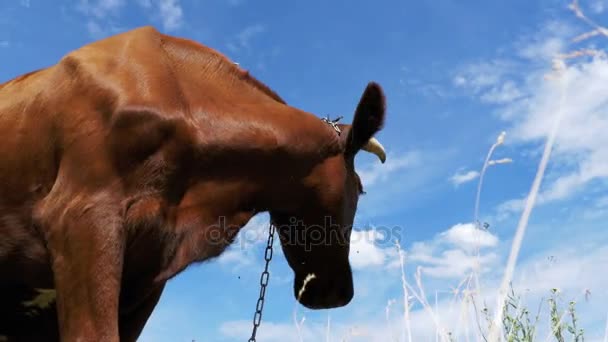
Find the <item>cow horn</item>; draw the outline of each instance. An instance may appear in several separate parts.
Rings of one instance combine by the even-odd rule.
[[[362,148],[362,150],[372,153],[378,157],[382,163],[384,163],[386,159],[386,153],[383,146],[382,145],[376,138],[372,137],[368,140],[368,141]]]

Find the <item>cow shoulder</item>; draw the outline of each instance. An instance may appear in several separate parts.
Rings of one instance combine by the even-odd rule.
[[[156,152],[168,141],[174,137],[177,127],[176,121],[164,118],[153,109],[133,108],[121,110],[115,113],[110,126],[110,132],[108,141],[110,150],[117,167],[122,170],[125,170],[144,160]]]
[[[82,109],[86,116],[83,121],[94,122],[94,126],[105,132],[103,138],[113,162],[121,171],[134,167],[170,143],[176,148],[186,143],[190,135],[184,115],[176,100],[175,90],[167,86],[174,78],[169,66],[158,58],[149,58],[161,54],[160,45],[161,34],[152,26],[146,26],[97,41],[72,52],[63,57],[59,65],[63,82],[70,84],[70,99],[64,103],[69,106],[63,112],[75,117],[79,114],[69,112],[74,108]]]

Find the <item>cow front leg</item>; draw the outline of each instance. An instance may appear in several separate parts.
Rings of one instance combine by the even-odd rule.
[[[120,216],[108,205],[97,203],[93,205],[84,205],[76,204],[65,210],[50,224],[47,233],[47,240],[54,274],[59,328],[62,341],[119,341],[118,316],[119,294],[123,260],[124,238]]]

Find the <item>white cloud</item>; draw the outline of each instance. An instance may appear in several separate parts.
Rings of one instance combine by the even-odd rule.
[[[604,0],[593,0],[589,4],[593,13],[597,14],[601,14],[605,11],[608,6],[608,1]]]
[[[591,340],[600,341],[603,334],[606,321],[606,309],[605,304],[608,300],[608,293],[605,289],[605,285],[608,281],[608,275],[605,271],[605,266],[608,262],[608,248],[606,244],[606,235],[603,231],[587,236],[574,237],[564,243],[543,251],[527,259],[519,265],[513,281],[515,288],[519,290],[530,308],[539,302],[541,297],[547,297],[551,288],[559,288],[561,305],[563,310],[571,299],[577,303],[577,314],[580,324],[585,327],[585,340]],[[494,294],[497,286],[492,284],[490,294]]]
[[[86,27],[92,37],[98,39],[108,35],[117,33],[125,30],[116,23],[120,18],[127,4],[126,0],[79,0],[76,9],[87,17]],[[179,0],[136,0],[137,5],[147,12],[151,13],[152,18],[160,21],[164,30],[170,31],[174,31],[180,28],[183,24],[184,20],[183,16],[184,12]]]
[[[467,85],[467,79],[465,76],[459,75],[454,78],[453,83],[457,86],[463,86]]]
[[[91,19],[86,22],[86,28],[90,36],[95,39],[101,39],[108,36],[113,34],[117,34],[125,30],[123,28],[118,26],[111,20],[108,21]]]
[[[462,279],[474,269],[479,269],[481,274],[487,272],[487,266],[494,264],[497,260],[497,255],[494,253],[489,253],[479,256],[479,257],[459,249],[452,249],[444,250],[435,255],[421,253],[419,246],[414,245],[410,259],[415,262],[422,264],[421,271],[425,274],[435,278],[441,278]]]
[[[283,324],[278,324],[271,322],[264,322],[256,335],[257,339],[265,341],[283,341],[286,337],[294,335],[296,331],[295,325]],[[227,337],[240,340],[244,340],[251,336],[251,322],[243,320],[244,321],[231,321],[222,324],[219,328],[221,334]],[[294,339],[295,342],[295,335]]]
[[[517,47],[518,57],[526,60],[526,67],[521,69],[520,81],[516,82],[517,76],[512,79],[519,96],[503,101],[497,101],[499,117],[508,124],[509,142],[525,148],[537,149],[542,148],[559,112],[563,110],[563,117],[552,155],[549,168],[536,203],[541,204],[570,199],[579,194],[584,198],[582,213],[577,212],[577,219],[597,219],[606,213],[605,199],[596,195],[605,193],[608,174],[608,153],[605,147],[608,142],[608,138],[605,133],[608,128],[608,95],[605,91],[605,86],[608,82],[608,59],[605,55],[566,61],[561,77],[546,78],[552,70],[552,60],[557,54],[567,52],[572,48],[586,48],[583,43],[573,47],[569,45],[570,39],[578,35],[570,26],[557,22],[546,24],[541,32],[519,43]],[[608,280],[604,274],[597,273],[606,262],[608,251],[605,247],[605,237],[580,236],[578,240],[589,241],[584,243],[572,241],[578,236],[574,233],[569,235],[565,244],[519,263],[513,284],[527,290],[527,296],[537,299],[551,288],[557,288],[566,293],[566,298],[584,302],[584,292],[588,290],[599,294],[594,301],[606,302],[608,294],[601,284]],[[595,307],[579,314],[587,320],[587,326],[592,325],[594,333],[599,333],[597,322],[604,328],[606,309],[590,302],[582,305]],[[526,198],[516,198],[504,202],[496,208],[500,215],[522,210]],[[547,264],[547,258],[555,258],[559,261],[554,265]],[[587,340],[604,336],[597,334]],[[463,85],[463,80],[455,83]]]
[[[516,54],[520,57],[525,59],[529,62],[533,63],[538,62],[545,64],[550,62],[558,54],[563,52],[567,47],[567,40],[574,37],[576,33],[575,29],[571,26],[562,21],[554,20],[546,23],[536,32],[529,36],[525,36],[518,42],[514,46]]]
[[[421,154],[417,151],[412,151],[402,154],[404,155],[395,155],[389,154],[384,164],[379,163],[375,159],[372,164],[367,164],[366,167],[356,170],[361,179],[364,188],[373,186],[390,180],[395,173],[421,165]]]
[[[266,27],[261,24],[253,24],[255,25],[248,26],[236,34],[236,35],[232,41],[228,43],[228,49],[234,52],[247,51],[251,49],[251,43],[254,38],[259,35],[266,31]]]
[[[453,81],[456,86],[474,92],[482,102],[496,104],[500,119],[508,125],[509,142],[521,146],[537,149],[542,147],[555,121],[557,113],[564,112],[549,166],[548,175],[545,179],[536,204],[541,204],[566,199],[585,190],[593,181],[608,179],[608,133],[608,94],[605,90],[608,83],[608,57],[601,55],[586,59],[568,60],[560,80],[546,78],[552,70],[552,61],[557,55],[582,46],[571,47],[568,42],[578,34],[571,26],[558,21],[551,21],[543,26],[539,32],[519,41],[515,46],[517,56],[525,61],[520,68],[511,68],[514,62],[504,61],[498,63],[495,61],[476,63],[462,69]],[[496,208],[500,216],[521,209],[524,199],[519,198],[507,201]]]
[[[598,198],[594,200],[592,204],[584,209],[582,215],[583,219],[594,219],[599,218],[604,216],[608,216],[608,196],[604,196]]]
[[[368,322],[361,324],[346,325],[342,324],[334,324],[330,325],[330,333],[327,337],[327,326],[321,323],[315,322],[305,322],[301,327],[299,335],[295,324],[268,322],[262,324],[259,329],[256,337],[262,341],[277,342],[322,341],[329,337],[330,340],[367,341],[388,341],[391,335],[385,326],[381,323],[377,326]],[[225,336],[237,340],[245,340],[249,338],[251,334],[251,322],[242,320],[223,323],[219,328],[220,333]],[[372,330],[379,326],[383,326],[383,329],[379,331]],[[376,337],[384,337],[379,339]]]
[[[95,17],[99,19],[103,19],[109,15],[117,15],[124,6],[126,4],[124,0],[80,0],[77,8],[86,15]]]
[[[430,98],[440,98],[444,99],[452,96],[451,89],[444,84],[443,80],[440,80],[429,78],[428,73],[423,73],[419,70],[413,70],[404,66],[400,67],[401,74],[398,81],[405,92],[414,92]]]
[[[238,248],[230,248],[226,250],[219,256],[217,261],[221,263],[235,265],[237,268],[241,266],[247,266],[252,264],[252,260],[250,260],[245,252],[237,247]]]
[[[514,100],[521,98],[523,94],[518,88],[513,81],[506,81],[500,85],[493,87],[483,94],[481,95],[480,99],[484,102],[490,103],[501,104],[508,103]]]
[[[565,245],[548,250],[524,263],[518,271],[515,280],[518,286],[540,294],[552,288],[557,288],[564,292],[580,295],[587,289],[594,293],[601,293],[608,294],[604,289],[608,277],[605,272],[595,273],[601,270],[608,262],[608,246],[602,246],[598,243],[591,242],[578,246],[569,246]],[[547,257],[553,257],[550,261]]]
[[[29,8],[31,4],[30,1],[31,0],[20,0],[20,4],[25,7],[28,8]]]
[[[216,262],[232,266],[236,270],[249,266],[257,262],[257,258],[261,260],[258,255],[262,246],[266,244],[268,236],[268,226],[269,222],[267,213],[255,217],[239,232],[235,240],[216,260]],[[386,232],[376,228],[368,230],[353,230],[351,234],[350,256],[349,257],[351,266],[356,269],[363,269],[377,267],[384,267],[388,266],[390,262],[395,260],[397,254],[393,244],[387,247],[384,243],[392,238],[384,235],[391,232]],[[277,235],[275,235],[275,254],[280,253],[279,240]]]
[[[76,9],[87,17],[86,26],[87,30],[92,37],[97,39],[102,38],[109,34],[116,33],[121,30],[114,24],[114,20],[119,16],[126,3],[124,0],[80,0],[76,8]]]
[[[249,266],[261,260],[258,256],[258,247],[267,242],[269,225],[269,217],[267,213],[255,215],[244,227],[242,227],[234,241],[215,261],[223,264],[232,266],[236,271],[244,267]],[[275,233],[275,246],[278,244],[278,237]],[[279,252],[275,248],[275,252]]]
[[[552,288],[560,289],[559,307],[566,310],[569,300],[576,300],[580,327],[585,327],[585,339],[589,341],[601,341],[606,317],[605,304],[608,299],[608,292],[604,289],[608,279],[608,275],[604,270],[608,260],[608,248],[600,242],[606,238],[598,238],[596,242],[591,244],[572,246],[568,243],[545,250],[521,262],[513,283],[515,291],[523,300],[517,304],[528,307],[533,317],[541,304],[541,322],[537,327],[537,339],[543,341],[547,335],[549,309],[546,300]],[[265,320],[258,331],[261,341],[300,341],[300,337],[305,341],[341,340],[356,341],[386,341],[403,340],[404,328],[402,298],[398,298],[391,308],[388,320],[381,318],[385,316],[385,310],[379,308],[378,312],[372,312],[363,316],[358,314],[347,318],[332,318],[329,330],[326,322],[325,313],[307,312],[299,337],[295,324],[289,319],[280,322]],[[476,319],[486,332],[487,321],[480,312],[486,304],[492,311],[500,279],[501,267],[495,267],[491,275],[482,279],[481,295],[476,298],[476,307],[463,298],[463,288],[453,292],[445,281],[432,287],[425,286],[425,291],[431,304],[430,308],[442,331],[451,331],[455,341],[482,341]],[[434,339],[437,329],[433,318],[428,311],[416,304],[410,314],[410,324],[413,341],[423,341]],[[247,339],[251,333],[251,323],[247,320],[226,322],[219,327],[219,332],[225,337],[236,340]],[[461,256],[457,251],[448,255],[461,262]],[[289,307],[284,313],[290,317],[291,312]],[[386,281],[384,277],[375,281]],[[434,302],[435,293],[439,301]],[[591,293],[588,302],[586,294]],[[550,262],[548,256],[554,257]]]
[[[481,273],[488,271],[488,267],[494,264],[497,260],[498,255],[493,250],[487,251],[483,250],[497,246],[499,240],[495,235],[485,230],[476,228],[472,223],[463,224],[459,223],[445,231],[438,234],[430,241],[416,242],[407,253],[407,260],[420,265],[425,274],[438,278],[462,278],[470,271],[477,270]]]
[[[498,59],[485,62],[480,62],[471,64],[464,67],[457,73],[452,82],[457,88],[465,90],[471,95],[476,97],[483,102],[493,104],[500,104],[507,103],[516,99],[520,98],[524,95],[519,88],[516,82],[510,79],[514,77],[514,71],[517,70],[516,64],[503,60]]]
[[[503,60],[493,60],[491,61],[475,63],[464,66],[456,75],[453,80],[454,85],[463,88],[470,90],[477,93],[488,87],[491,87],[499,84],[511,71],[513,67],[511,64]]]
[[[608,174],[608,137],[605,133],[608,129],[608,95],[605,91],[605,86],[608,82],[608,58],[598,57],[591,61],[569,66],[565,71],[563,77],[563,90],[556,84],[543,80],[539,71],[536,81],[531,83],[528,89],[530,97],[524,101],[517,101],[504,108],[502,118],[513,125],[509,130],[510,140],[519,143],[543,143],[555,119],[556,113],[560,110],[564,111],[561,127],[556,140],[551,165],[568,165],[568,170],[560,170],[559,175],[545,184],[538,198],[538,204],[565,199],[584,190],[592,181],[606,179]],[[516,202],[510,201],[502,205],[503,208],[510,206]]]
[[[457,247],[467,250],[471,250],[478,248],[495,247],[498,243],[498,238],[494,235],[485,230],[476,228],[474,224],[470,223],[462,224],[460,223],[453,226],[445,232],[440,233],[440,239],[441,239]]]
[[[220,263],[232,266],[237,270],[253,264],[257,261],[259,250],[262,246],[266,244],[268,236],[268,214],[255,216],[238,234],[234,242],[215,260]],[[382,267],[387,265],[396,255],[396,250],[393,248],[387,248],[383,245],[383,241],[388,240],[379,229],[372,229],[363,231],[353,230],[351,234],[350,257],[351,266],[356,269],[363,269],[371,267]],[[280,252],[278,235],[275,235],[275,254]]]
[[[0,48],[6,48],[10,46],[10,42],[6,40],[0,40]]]
[[[385,265],[396,256],[396,250],[393,248],[384,248],[378,245],[378,241],[387,239],[380,230],[371,229],[373,230],[361,231],[357,231],[353,230],[351,234],[350,259],[351,266],[356,269],[362,269],[370,267],[381,267]]]
[[[510,199],[503,202],[497,206],[495,210],[497,215],[497,220],[502,220],[508,217],[512,214],[521,212],[523,210],[525,203],[525,198],[519,198],[515,199]],[[539,200],[539,198],[537,198],[536,204],[543,204]]]
[[[90,34],[95,37],[99,37],[103,35],[104,33],[104,31],[102,27],[95,21],[88,21],[86,27],[87,25],[87,29]]]
[[[258,330],[259,340],[274,342],[330,341],[375,342],[400,341],[404,328],[403,319],[396,316],[400,313],[394,313],[387,321],[376,318],[361,319],[351,322],[330,322],[329,329],[326,323],[306,320],[300,329],[299,335],[295,323],[280,322],[282,323],[264,321]],[[422,341],[435,340],[436,328],[428,314],[420,309],[411,313],[412,337],[414,341]],[[218,330],[224,336],[236,340],[245,340],[251,336],[251,322],[243,320],[223,323]],[[455,327],[459,319],[459,312],[451,308],[445,303],[441,303],[437,310],[447,325]],[[383,316],[382,311],[375,316]]]
[[[355,223],[358,226],[370,225],[373,220],[400,212],[411,204],[419,205],[422,201],[426,201],[436,189],[433,185],[441,178],[449,160],[453,157],[454,149],[449,148],[406,151],[398,153],[389,152],[385,164],[380,163],[375,156],[360,152],[356,164],[356,170],[361,178],[363,187],[366,194],[360,198]]]
[[[159,13],[162,19],[163,26],[165,30],[175,30],[181,27],[183,23],[183,10],[179,0],[160,0],[159,7]]]
[[[462,172],[458,172],[451,177],[450,176],[450,181],[456,186],[472,181],[480,176],[478,171],[470,170],[472,171]]]

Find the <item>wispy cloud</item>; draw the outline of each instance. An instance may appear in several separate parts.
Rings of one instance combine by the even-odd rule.
[[[419,71],[411,70],[403,66],[400,69],[400,74],[399,83],[402,87],[404,91],[410,92],[414,92],[429,98],[440,98],[444,99],[449,97],[452,95],[449,87],[444,84],[443,75],[439,78],[435,77],[426,73],[419,73]]]
[[[606,216],[608,216],[608,196],[603,196],[594,200],[592,204],[584,209],[582,214],[582,218],[587,219],[594,219]]]
[[[554,148],[549,177],[545,182],[537,201],[540,204],[567,199],[583,190],[595,180],[608,178],[608,137],[605,133],[608,129],[608,95],[605,91],[605,86],[608,82],[608,58],[603,54],[566,65],[560,82],[548,80],[546,76],[551,70],[552,60],[570,49],[569,41],[578,34],[571,26],[558,21],[550,21],[538,32],[517,42],[513,47],[515,54],[526,62],[527,67],[520,70],[520,74],[510,67],[514,62],[507,61],[501,62],[476,63],[466,67],[454,80],[455,86],[469,89],[479,96],[479,100],[496,104],[500,119],[508,124],[509,140],[517,146],[525,148],[537,148],[544,142],[550,131],[557,112],[563,109],[564,115]],[[519,210],[523,206],[523,198],[506,201],[496,209],[503,214]]]
[[[296,328],[294,324],[285,323],[265,322],[258,331],[257,337],[259,340],[272,342],[277,341],[299,341],[299,338],[296,333]],[[251,321],[232,321],[222,324],[219,328],[220,333],[224,336],[237,340],[241,340],[249,338],[251,334]],[[321,340],[317,338],[323,336],[324,327],[320,325],[310,325],[306,324],[301,331],[302,339],[306,341]]]
[[[445,231],[438,234],[431,240],[414,243],[407,257],[410,262],[414,262],[421,265],[423,273],[438,278],[462,278],[470,271],[477,268],[482,272],[487,271],[489,266],[498,261],[498,255],[491,248],[496,247],[499,241],[497,237],[488,231],[476,228],[471,222],[466,224],[457,224]],[[474,253],[476,249],[480,249],[479,257]]]
[[[478,248],[495,247],[498,243],[498,239],[496,236],[485,230],[478,229],[472,223],[462,224],[459,223],[453,226],[445,232],[440,233],[439,239],[459,248],[470,251]]]
[[[516,86],[515,82],[507,80],[501,84],[496,86],[492,87],[487,91],[480,96],[481,100],[488,103],[503,104],[516,100],[520,98],[524,95],[520,89]]]
[[[518,84],[512,79],[515,77],[516,64],[512,62],[502,59],[494,59],[494,60],[472,63],[460,68],[460,69],[453,78],[452,83],[458,89],[464,90],[469,95],[475,97],[482,102],[493,104],[502,104],[510,102],[520,98],[524,95],[520,89]]]
[[[89,33],[94,37],[100,37],[104,35],[106,31],[102,28],[98,22],[92,20],[88,22],[87,22],[86,26]]]
[[[87,18],[86,25],[89,34],[94,38],[98,39],[108,35],[117,33],[123,30],[122,25],[120,24],[123,13],[127,6],[127,1],[123,0],[80,0],[75,8]],[[136,0],[135,2],[142,11],[146,12],[150,15],[151,19],[160,21],[164,30],[169,31],[175,31],[182,27],[184,22],[184,12],[180,0]]]
[[[80,0],[77,6],[77,9],[86,15],[94,17],[99,19],[104,18],[110,15],[117,15],[119,12],[127,3],[123,0]]]
[[[169,31],[175,31],[181,28],[184,24],[184,11],[180,0],[136,0],[136,3],[145,11],[149,13],[152,19],[160,21],[164,30]]]
[[[254,38],[259,35],[266,31],[266,27],[261,24],[254,24],[246,27],[236,34],[234,38],[227,44],[228,49],[233,52],[249,52],[251,48],[251,44]]]
[[[126,3],[124,0],[80,0],[76,7],[76,10],[83,14],[87,19],[85,25],[89,33],[93,38],[98,39],[110,34],[116,33],[121,30],[115,23]]]
[[[608,6],[608,1],[604,0],[594,0],[590,2],[590,6],[594,14],[601,14],[605,11]]]
[[[493,86],[500,84],[503,79],[513,70],[513,64],[507,61],[497,59],[495,60],[485,61],[469,64],[461,68],[461,70],[457,72],[453,79],[453,84],[458,87],[470,89],[475,92],[479,92]]]
[[[364,269],[370,267],[379,267],[388,265],[389,262],[396,257],[396,250],[393,248],[387,248],[383,242],[395,237],[385,236],[388,232],[372,229],[373,230],[359,231],[353,231],[351,235],[350,258],[351,266],[356,269]]]
[[[573,300],[577,302],[577,311],[581,319],[579,323],[585,327],[585,339],[601,341],[605,322],[605,305],[608,295],[603,289],[608,277],[603,270],[608,262],[608,248],[601,242],[605,240],[605,234],[593,237],[596,241],[581,248],[572,246],[572,242],[556,245],[549,249],[543,250],[521,262],[513,284],[515,291],[522,299],[519,305],[535,310],[542,304],[542,315],[547,313],[546,297],[554,287],[560,290],[560,298],[566,302]],[[378,319],[386,314],[382,307],[378,306],[378,312],[373,315],[332,318],[330,329],[316,313],[309,312],[298,336],[295,325],[290,319],[279,321],[265,320],[258,331],[260,338],[266,341],[300,341],[300,336],[304,341],[331,340],[378,341],[396,340],[402,335],[404,328],[402,305],[393,305],[388,319]],[[462,290],[448,288],[454,282],[440,282],[424,288],[431,301],[437,292],[438,300],[431,308],[441,329],[452,332],[453,340],[483,340],[472,338],[478,331],[477,318],[484,330],[487,325],[484,316],[478,317],[479,313],[487,304],[489,310],[493,310],[494,297],[498,289],[499,274],[502,270],[497,263],[493,263],[480,294],[476,296],[477,306],[472,305],[470,299],[464,299],[465,294]],[[496,248],[501,242],[488,231],[476,238],[471,224],[457,224],[439,235],[432,241],[426,241],[427,245],[440,243],[453,249],[458,246],[467,249],[479,244],[485,249]],[[411,333],[414,341],[425,341],[435,336],[438,330],[429,312],[415,305],[410,314]],[[469,265],[473,262],[470,257],[463,257],[461,253],[451,252],[445,254],[443,266],[435,268],[441,276],[450,275],[448,280],[461,279],[460,275],[464,273],[461,264]],[[224,322],[218,329],[221,335],[234,340],[247,339],[251,333],[251,322],[246,320]],[[542,341],[548,332],[547,326],[541,324],[537,328],[537,337]],[[390,275],[374,279],[374,283],[392,281]],[[426,275],[436,276],[427,269]],[[412,256],[408,254],[409,263],[413,262]],[[392,275],[398,280],[398,271]]]
[[[541,78],[542,74],[538,74],[536,83],[528,89],[531,97],[527,100],[510,104],[503,112],[503,119],[512,123],[510,131],[512,139],[522,143],[535,143],[542,142],[549,132],[553,118],[559,106],[564,112],[562,124],[563,129],[558,133],[555,148],[555,163],[563,162],[568,165],[572,165],[571,170],[558,177],[546,187],[541,195],[545,201],[557,200],[567,198],[594,180],[608,177],[608,152],[605,147],[608,143],[608,137],[605,133],[608,128],[608,96],[605,92],[605,85],[608,80],[608,58],[598,57],[587,63],[569,66],[565,71],[562,85],[550,83]]]
[[[179,0],[160,0],[159,7],[159,13],[162,19],[163,26],[165,30],[173,31],[181,27],[183,23],[183,10]]]
[[[0,48],[6,48],[10,46],[10,42],[6,40],[0,40]]]
[[[378,184],[389,181],[394,174],[409,168],[415,167],[421,165],[422,157],[420,151],[410,151],[400,155],[389,154],[385,163],[381,164],[375,161],[362,167],[359,171],[358,169],[357,172],[360,177],[364,187],[372,187]]]
[[[259,247],[268,240],[269,214],[265,213],[253,217],[239,232],[233,243],[217,258],[216,262],[234,267],[235,270],[239,270],[254,263],[255,257]],[[275,239],[275,244],[279,242]]]
[[[376,267],[387,266],[391,259],[394,259],[396,252],[389,240],[396,238],[391,231],[374,227],[372,229],[364,230],[353,230],[351,234],[350,257],[350,261],[353,268],[358,269],[364,269],[370,267]],[[268,214],[255,216],[246,226],[242,228],[234,242],[228,249],[219,256],[215,262],[230,266],[235,270],[241,270],[256,263],[260,249],[267,243],[269,223]],[[275,247],[278,247],[280,242],[277,235],[275,235]],[[280,254],[280,246],[275,252]]]
[[[362,181],[366,194],[360,198],[355,222],[356,226],[369,225],[374,220],[394,214],[400,213],[412,203],[417,205],[426,200],[437,190],[443,176],[443,170],[453,157],[454,149],[416,149],[396,152],[388,151],[386,163],[382,164],[373,156],[358,156],[367,159],[363,162],[357,162],[356,169]]]
[[[317,322],[306,322],[302,325],[298,335],[295,324],[283,322],[267,322],[263,323],[258,331],[259,340],[273,342],[325,341],[326,339],[340,341],[363,341],[372,342],[389,341],[394,336],[398,336],[399,330],[398,325],[390,325],[386,324],[381,321],[371,321],[359,322],[350,324],[338,323],[332,323],[328,337],[327,325]],[[226,322],[219,327],[219,331],[223,336],[238,340],[247,339],[251,334],[251,322],[242,320],[244,321],[232,321]]]
[[[479,172],[474,170],[469,170],[471,171],[459,171],[449,178],[450,182],[456,186],[473,181],[474,180],[479,177]]]
[[[573,38],[576,34],[575,29],[570,25],[562,21],[555,20],[546,22],[538,31],[530,35],[522,37],[513,47],[514,51],[519,57],[523,58],[529,63],[537,65],[541,68],[551,62],[556,55],[564,51],[567,47],[569,38]]]

